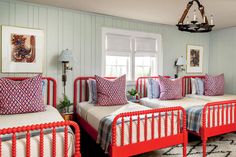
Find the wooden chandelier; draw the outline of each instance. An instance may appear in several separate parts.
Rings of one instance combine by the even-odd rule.
[[[198,1],[200,0],[191,0],[187,5],[187,6],[181,18],[176,26],[177,26],[180,31],[185,31],[193,33],[199,33],[208,32],[212,31],[212,29],[215,25],[213,23],[213,17],[211,14],[211,19],[210,24],[209,24],[207,16],[205,14],[204,6]],[[194,10],[194,17],[190,24],[188,21],[184,25],[184,21],[189,11],[193,4],[193,2],[196,2],[198,6],[198,10],[200,11],[203,22],[201,23],[198,22],[196,16],[196,10]]]

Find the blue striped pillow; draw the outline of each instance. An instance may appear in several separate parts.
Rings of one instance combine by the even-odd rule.
[[[155,80],[151,78],[149,78],[147,84],[147,94],[148,98],[152,99],[159,98],[160,96],[160,88],[159,81]]]
[[[94,104],[98,103],[97,102],[97,91],[96,80],[92,79],[88,79],[90,80],[87,80],[89,91],[89,98],[88,102]]]

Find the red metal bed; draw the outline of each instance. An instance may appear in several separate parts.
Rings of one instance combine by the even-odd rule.
[[[179,107],[174,107],[172,108],[168,108],[147,110],[141,111],[131,112],[118,114],[114,119],[112,125],[112,138],[110,147],[109,151],[109,155],[113,157],[123,157],[130,156],[147,152],[154,150],[172,146],[180,144],[183,144],[183,156],[186,156],[187,137],[186,126],[186,114],[183,108]],[[94,77],[79,77],[74,80],[74,113],[76,113],[76,105],[80,102],[88,100],[88,90],[87,79],[94,79]],[[165,119],[171,115],[171,124],[168,124],[168,120],[165,120],[164,128],[160,128],[160,121],[158,121],[158,133],[160,136],[161,129],[165,129],[165,133],[164,137],[158,136],[156,139],[154,136],[154,114],[158,114],[158,116],[165,115]],[[76,114],[77,120],[80,126],[83,127],[86,132],[96,141],[98,133],[96,129],[95,129],[85,120],[78,114]],[[124,121],[125,117],[129,119],[129,144],[124,145]],[[134,128],[132,131],[132,121],[133,117],[137,117],[137,127],[135,131],[137,132],[137,142],[132,142]],[[151,129],[152,134],[151,139],[147,139],[147,123],[148,115],[151,115],[152,122]],[[116,132],[117,120],[121,120],[121,139],[117,139]],[[144,130],[140,130],[141,116],[144,116],[144,126],[145,124]],[[145,135],[144,141],[140,141],[140,132],[143,131]],[[174,124],[174,113],[177,113],[178,118],[177,123]],[[177,133],[173,134],[174,125],[178,125]],[[167,135],[168,129],[171,129],[171,135]],[[121,140],[121,145],[117,145],[117,140]],[[182,126],[180,125],[182,118]],[[110,77],[109,79],[115,79]]]
[[[56,134],[56,129],[60,127],[64,127],[64,157],[68,157],[68,151],[69,147],[68,140],[68,127],[72,127],[74,131],[75,138],[73,139],[75,140],[74,145],[74,152],[73,156],[75,157],[79,157],[81,156],[80,151],[80,131],[78,126],[76,122],[70,121],[63,121],[59,122],[55,122],[40,124],[29,125],[10,128],[6,128],[0,129],[0,157],[2,156],[2,136],[6,135],[10,135],[12,136],[11,141],[11,155],[12,157],[16,157],[17,155],[17,134],[20,133],[24,133],[25,135],[25,145],[26,157],[30,157],[35,152],[31,152],[31,132],[34,131],[39,130],[39,140],[38,144],[39,150],[39,154],[37,154],[41,157],[45,157],[44,150],[44,131],[47,129],[51,129],[51,133],[52,137],[51,142],[51,155],[52,157],[56,157],[56,147],[57,143]],[[57,87],[56,80],[50,77],[45,77],[41,79],[47,80],[47,105],[52,104],[52,106],[56,108],[57,94],[56,95],[57,89],[56,90]],[[27,77],[8,77],[6,78],[11,79],[17,81],[21,81],[27,79]],[[52,92],[51,90],[52,87]]]
[[[208,138],[210,137],[232,132],[236,131],[236,100],[231,100],[227,101],[224,101],[212,102],[205,104],[202,113],[202,124],[199,133],[188,130],[188,132],[197,136],[201,137],[202,143],[203,155],[204,157],[207,155],[206,148],[206,143]],[[187,94],[191,94],[191,78],[198,78],[203,79],[206,77],[204,76],[186,76],[182,78],[182,82],[183,96]],[[157,79],[159,78],[156,76],[152,77],[142,77],[137,79],[136,84],[136,88],[138,91],[143,93],[141,97],[146,97],[147,95],[146,88],[146,83],[148,78],[152,78]]]

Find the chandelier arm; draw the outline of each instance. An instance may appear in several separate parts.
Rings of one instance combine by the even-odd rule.
[[[204,15],[205,17],[205,23],[208,24],[208,20],[207,15],[206,17],[205,14],[205,10],[204,6],[203,6],[200,4],[199,8],[198,8],[201,14],[202,18],[204,18]]]
[[[206,32],[210,32],[214,26],[215,25],[209,25],[209,23],[206,15],[205,14],[205,9],[203,5],[198,1],[200,0],[191,0],[187,5],[187,6],[182,15],[177,25],[176,25],[180,31],[185,31],[193,33],[198,33],[202,32],[202,33]],[[184,24],[184,21],[188,13],[194,2],[196,2],[198,6],[198,9],[200,12],[204,22],[202,23],[198,23],[198,21],[194,19],[194,21],[191,21],[191,23]]]
[[[180,19],[178,24],[182,24],[181,23],[183,24],[184,23],[184,19],[185,19],[189,11],[189,10],[193,4],[193,1],[190,1],[187,5],[187,6],[181,18],[182,19]]]

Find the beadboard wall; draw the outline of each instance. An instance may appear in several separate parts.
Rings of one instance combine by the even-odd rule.
[[[204,47],[204,73],[208,73],[209,45],[209,34],[194,34],[181,32],[174,26],[150,23],[122,18],[85,12],[72,10],[49,6],[35,4],[12,0],[0,0],[0,25],[8,25],[33,28],[39,29],[43,29],[45,33],[45,47],[44,68],[43,75],[52,77],[56,79],[58,83],[58,97],[62,97],[62,84],[61,79],[62,69],[61,64],[57,62],[57,59],[62,50],[68,48],[73,52],[74,59],[72,72],[68,72],[67,94],[72,101],[73,89],[73,79],[78,76],[92,75],[101,73],[101,27],[108,27],[146,32],[157,33],[162,35],[164,66],[164,75],[174,76],[175,72],[174,63],[175,59],[180,56],[186,56],[186,44],[201,45]],[[0,76],[30,76],[33,74],[0,74]]]
[[[236,64],[235,60],[236,56],[236,27],[232,27],[232,28],[223,29],[211,32],[210,37],[210,48],[209,69],[209,73],[212,74],[216,75],[223,73],[225,74],[225,80],[226,84],[225,85],[225,89],[226,93],[232,94],[236,94],[236,74],[235,70]]]

